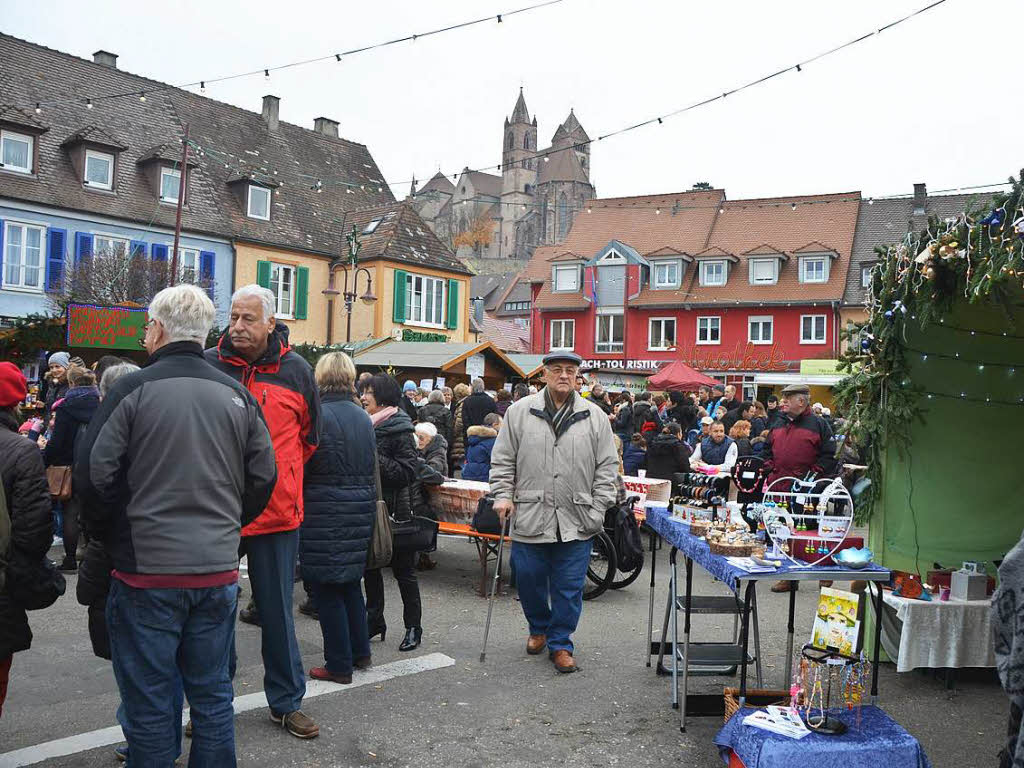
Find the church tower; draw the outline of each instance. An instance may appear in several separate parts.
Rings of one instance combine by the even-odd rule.
[[[502,162],[502,203],[521,203],[524,196],[532,196],[536,183],[537,169],[535,156],[537,148],[537,125],[536,118],[530,119],[521,88],[511,118],[505,118],[504,126]],[[512,212],[510,205],[503,205],[502,218],[516,219],[521,215],[521,211]]]

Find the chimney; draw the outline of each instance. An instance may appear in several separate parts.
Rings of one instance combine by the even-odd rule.
[[[338,130],[339,124],[337,121],[324,117],[316,117],[314,123],[314,131],[331,137],[338,138],[339,134]]]
[[[96,64],[116,69],[117,67],[116,63],[118,55],[103,50],[99,50],[93,53],[93,60]]]
[[[472,299],[474,319],[478,327],[482,327],[482,324],[484,316],[484,307],[485,301],[483,297],[476,297]]]
[[[263,96],[262,116],[271,131],[277,131],[279,124],[279,112],[280,98],[273,95],[267,95]]]
[[[913,215],[918,216],[924,216],[926,212],[927,192],[926,183],[914,183],[913,211]]]

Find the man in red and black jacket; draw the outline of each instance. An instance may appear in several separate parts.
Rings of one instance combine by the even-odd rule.
[[[272,720],[300,739],[318,736],[318,726],[300,710],[305,691],[304,671],[294,629],[292,595],[299,542],[299,528],[303,519],[303,465],[316,449],[321,405],[311,366],[289,348],[287,327],[274,321],[275,297],[267,288],[250,284],[237,290],[232,298],[229,326],[215,348],[206,350],[207,361],[245,386],[261,408],[274,446],[278,480],[272,496],[263,514],[241,530],[258,621],[262,627],[262,653],[265,670],[264,684]]]
[[[805,385],[794,384],[782,389],[782,404],[783,418],[769,431],[764,458],[767,475],[765,488],[779,478],[792,477],[803,479],[809,472],[821,477],[827,477],[836,474],[836,448],[833,434],[826,421],[812,412],[809,407],[809,388]],[[779,581],[772,588],[772,592],[785,592],[792,590],[794,582]],[[779,485],[774,490],[789,490]]]

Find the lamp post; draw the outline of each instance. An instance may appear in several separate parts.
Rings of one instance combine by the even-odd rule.
[[[378,300],[372,291],[372,276],[367,268],[358,265],[358,254],[362,244],[358,236],[357,228],[354,224],[350,233],[345,236],[348,246],[347,258],[340,256],[332,261],[329,268],[329,278],[328,287],[321,292],[328,298],[327,343],[331,344],[333,340],[333,299],[340,294],[335,285],[335,270],[342,268],[344,279],[343,289],[340,293],[344,299],[347,316],[346,343],[351,341],[352,310],[356,297],[356,290],[360,273],[366,274],[367,286],[365,293],[359,297],[364,304],[372,305]],[[349,268],[353,271],[352,285],[350,290],[349,283]]]

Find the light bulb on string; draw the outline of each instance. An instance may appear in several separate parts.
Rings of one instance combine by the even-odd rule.
[[[91,98],[89,98],[86,105],[89,110],[93,109],[93,103]]]
[[[139,99],[140,102],[145,103],[146,101],[146,96],[144,91],[140,92]]]
[[[266,82],[267,80],[268,82],[270,78],[269,69],[265,69],[264,72]]]
[[[201,81],[200,86],[201,84],[200,91],[200,92],[205,94],[206,90],[205,85],[205,81]]]
[[[37,102],[35,108],[35,112],[36,114],[40,114],[42,110],[39,102]]]

